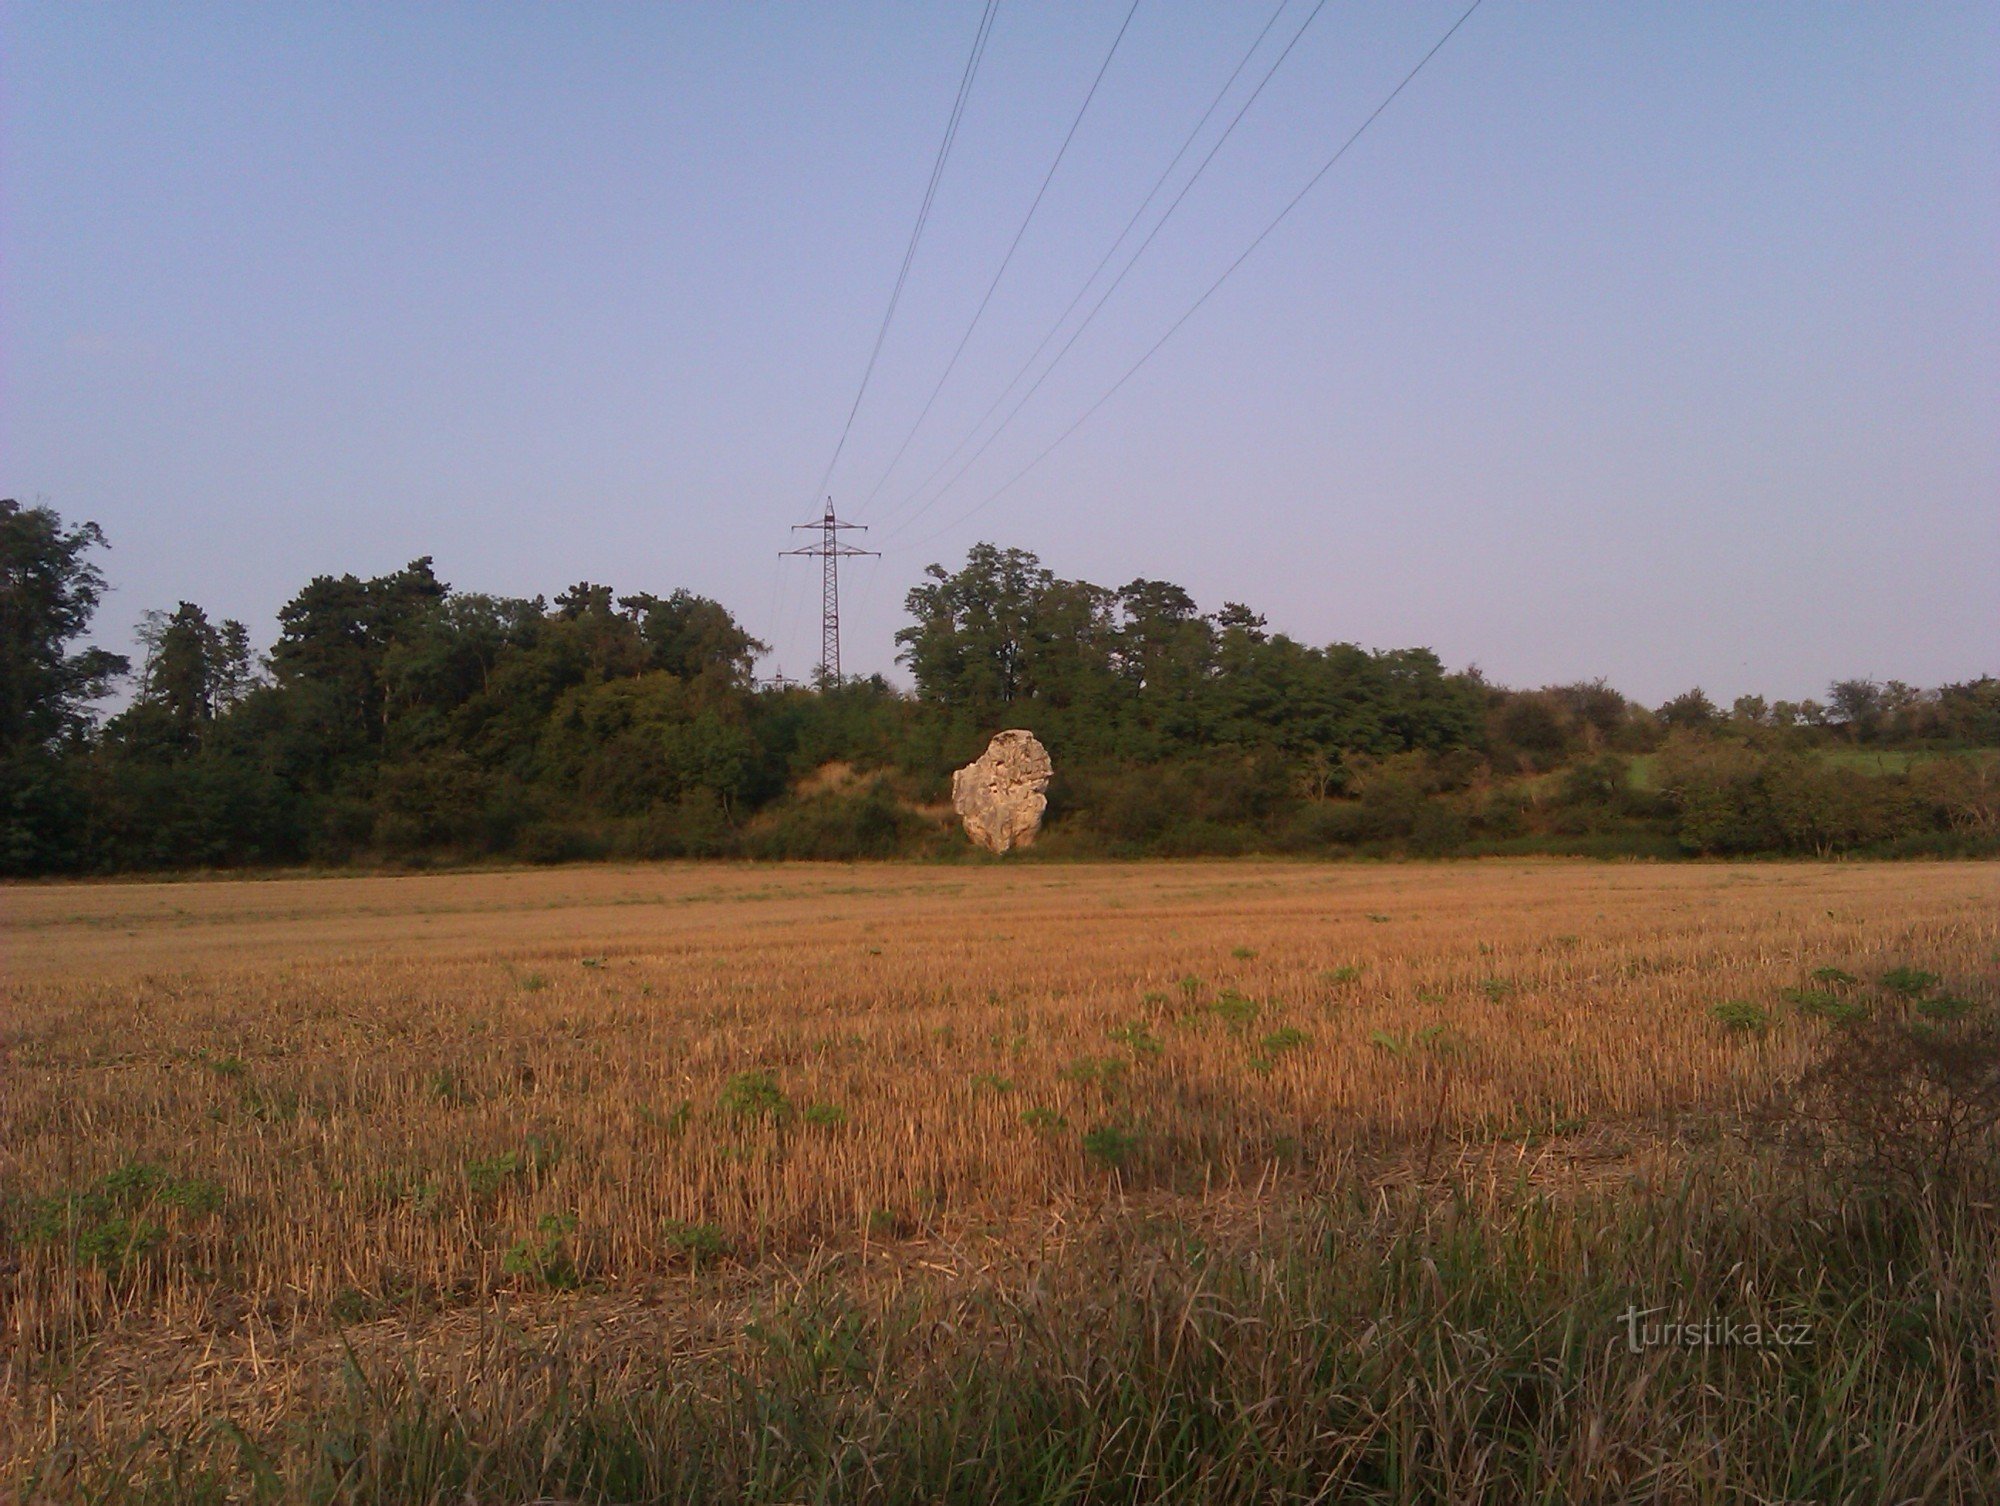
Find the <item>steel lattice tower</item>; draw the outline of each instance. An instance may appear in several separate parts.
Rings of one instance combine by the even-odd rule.
[[[878,554],[878,552],[844,544],[838,537],[841,532],[851,530],[866,531],[866,526],[838,520],[830,497],[822,518],[806,524],[793,525],[794,531],[812,530],[821,534],[818,542],[788,551],[781,551],[781,556],[820,557],[823,568],[822,639],[821,676],[828,684],[838,683],[842,676],[839,617],[838,562],[841,558]]]

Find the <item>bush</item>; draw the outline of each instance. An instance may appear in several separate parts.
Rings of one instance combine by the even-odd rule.
[[[1656,771],[1675,812],[1676,833],[1685,851],[1708,854],[1795,852],[1825,857],[1925,835],[1934,829],[1935,808],[1916,796],[1907,775],[1872,775],[1791,753],[1765,753],[1741,743],[1679,736],[1661,753]]]
[[[1411,850],[1426,857],[1447,856],[1461,849],[1470,836],[1470,822],[1467,816],[1453,804],[1435,796],[1419,810],[1411,826],[1410,837]]]
[[[923,819],[902,805],[879,781],[858,793],[831,792],[804,798],[777,811],[770,821],[748,835],[745,844],[751,855],[771,859],[848,860],[894,856],[915,845],[928,829]]]
[[[675,803],[660,805],[625,826],[616,843],[621,854],[647,860],[714,857],[727,854],[736,846],[736,837],[719,797],[712,790],[698,789],[684,793]]]
[[[586,827],[567,823],[543,821],[524,827],[516,840],[516,854],[525,861],[538,864],[551,864],[602,857],[606,847],[600,835]]]
[[[477,849],[488,831],[484,813],[495,791],[492,778],[463,753],[444,753],[407,763],[385,765],[377,780],[372,838],[374,845],[388,852],[406,853],[444,848]]]
[[[1996,1163],[1995,1129],[2000,1127],[2000,1024],[1968,1005],[1941,1013],[1947,1018],[1911,1020],[1893,1012],[1845,1021],[1833,1032],[1823,1056],[1756,1116],[1757,1129],[1807,1158],[1818,1169],[1889,1187],[1904,1194],[1985,1195],[1994,1189]]]

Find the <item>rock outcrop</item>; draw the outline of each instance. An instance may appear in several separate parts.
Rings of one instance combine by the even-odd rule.
[[[954,772],[952,789],[954,805],[971,840],[997,854],[1031,844],[1041,825],[1047,802],[1044,793],[1053,774],[1052,763],[1046,749],[1032,733],[1018,728],[997,733],[980,759]]]

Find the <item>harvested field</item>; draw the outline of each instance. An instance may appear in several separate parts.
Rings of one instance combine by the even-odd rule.
[[[1677,1290],[1727,1300],[1746,1260],[1797,1260],[1776,1213],[1733,1267],[1702,1268],[1719,1217],[1790,1195],[1730,1133],[1746,1111],[1815,1058],[1834,1026],[1787,999],[1829,967],[1867,983],[1894,968],[1924,969],[1979,1009],[2000,1000],[2000,871],[1978,864],[1654,866],[1500,863],[1367,867],[1237,863],[1113,866],[627,867],[430,876],[8,888],[1,905],[0,1426],[8,1476],[56,1496],[121,1481],[162,1498],[308,1479],[355,1497],[482,1499],[481,1488],[695,1499],[719,1487],[752,1497],[1056,1499],[930,1473],[895,1428],[968,1384],[1068,1300],[1076,1342],[1135,1343],[1117,1294],[1203,1291],[1190,1244],[1232,1253],[1239,1314],[1283,1299],[1283,1261],[1337,1236],[1385,1272],[1456,1217],[1544,1246],[1551,1280],[1590,1249],[1572,1215],[1629,1254],[1622,1212],[1679,1186]],[[1530,1466],[1481,1433],[1404,1438],[1399,1475],[1376,1456],[1396,1419],[1350,1416],[1341,1450],[1306,1431],[1295,1476],[1392,1499],[1597,1468],[1642,1498],[1736,1498],[1725,1470],[1675,1462],[1669,1400],[1640,1403],[1600,1331],[1579,1342],[1598,1368],[1549,1382],[1566,1407],[1600,1403],[1597,1443],[1553,1400],[1510,1424],[1542,1450]],[[722,1396],[730,1373],[828,1398],[850,1383],[870,1398],[872,1467],[713,1461],[718,1473],[612,1475],[550,1444],[540,1475],[498,1446],[590,1383],[602,1394]],[[1943,1317],[1958,1369],[1929,1392],[1883,1357],[1884,1390],[1825,1405],[1843,1426],[1912,1406],[1907,1460],[1880,1436],[1790,1466],[1765,1457],[1761,1485],[1926,1470],[1943,1498],[1977,1499],[1995,1464],[1970,1422],[1992,1416],[2000,1275],[1978,1210],[1925,1236],[1962,1309]],[[312,1432],[379,1375],[463,1421],[457,1454],[439,1444],[436,1478],[384,1466],[381,1416],[341,1424],[352,1457],[316,1456]],[[1243,1498],[1288,1488],[1273,1475],[1132,1478],[1142,1461],[1067,1498]],[[855,1347],[796,1374],[767,1336],[804,1311]],[[1780,1437],[1806,1414],[1745,1404],[1688,1428]],[[1249,1391],[1306,1407],[1270,1322]],[[1646,1295],[1642,1268],[1602,1296]]]

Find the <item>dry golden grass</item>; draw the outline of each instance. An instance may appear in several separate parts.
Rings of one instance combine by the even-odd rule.
[[[747,1289],[829,1249],[951,1267],[976,1246],[993,1260],[1149,1199],[1240,1214],[1358,1167],[1387,1177],[1434,1158],[1582,1143],[1611,1154],[1736,1109],[1804,1061],[1823,1028],[1777,1001],[1821,965],[1869,976],[1907,962],[1989,990],[2000,970],[2000,871],[1979,865],[1647,867],[1541,862],[1360,868],[1251,863],[1106,866],[588,868],[472,875],[10,888],[0,892],[0,1186],[10,1237],[0,1244],[0,1459],[16,1465],[58,1441],[157,1417],[311,1393],[351,1323],[385,1346],[466,1354],[497,1295],[683,1349],[722,1341],[714,1308],[690,1306],[687,1250],[663,1229],[709,1225],[733,1255],[721,1279]],[[171,1180],[122,1196],[108,1256],[31,1234],[34,1209],[74,1208],[135,1162]],[[1768,1032],[1729,1031],[1710,1012],[1735,997],[1772,1010]],[[766,1072],[785,1103],[761,1115],[743,1078]]]

